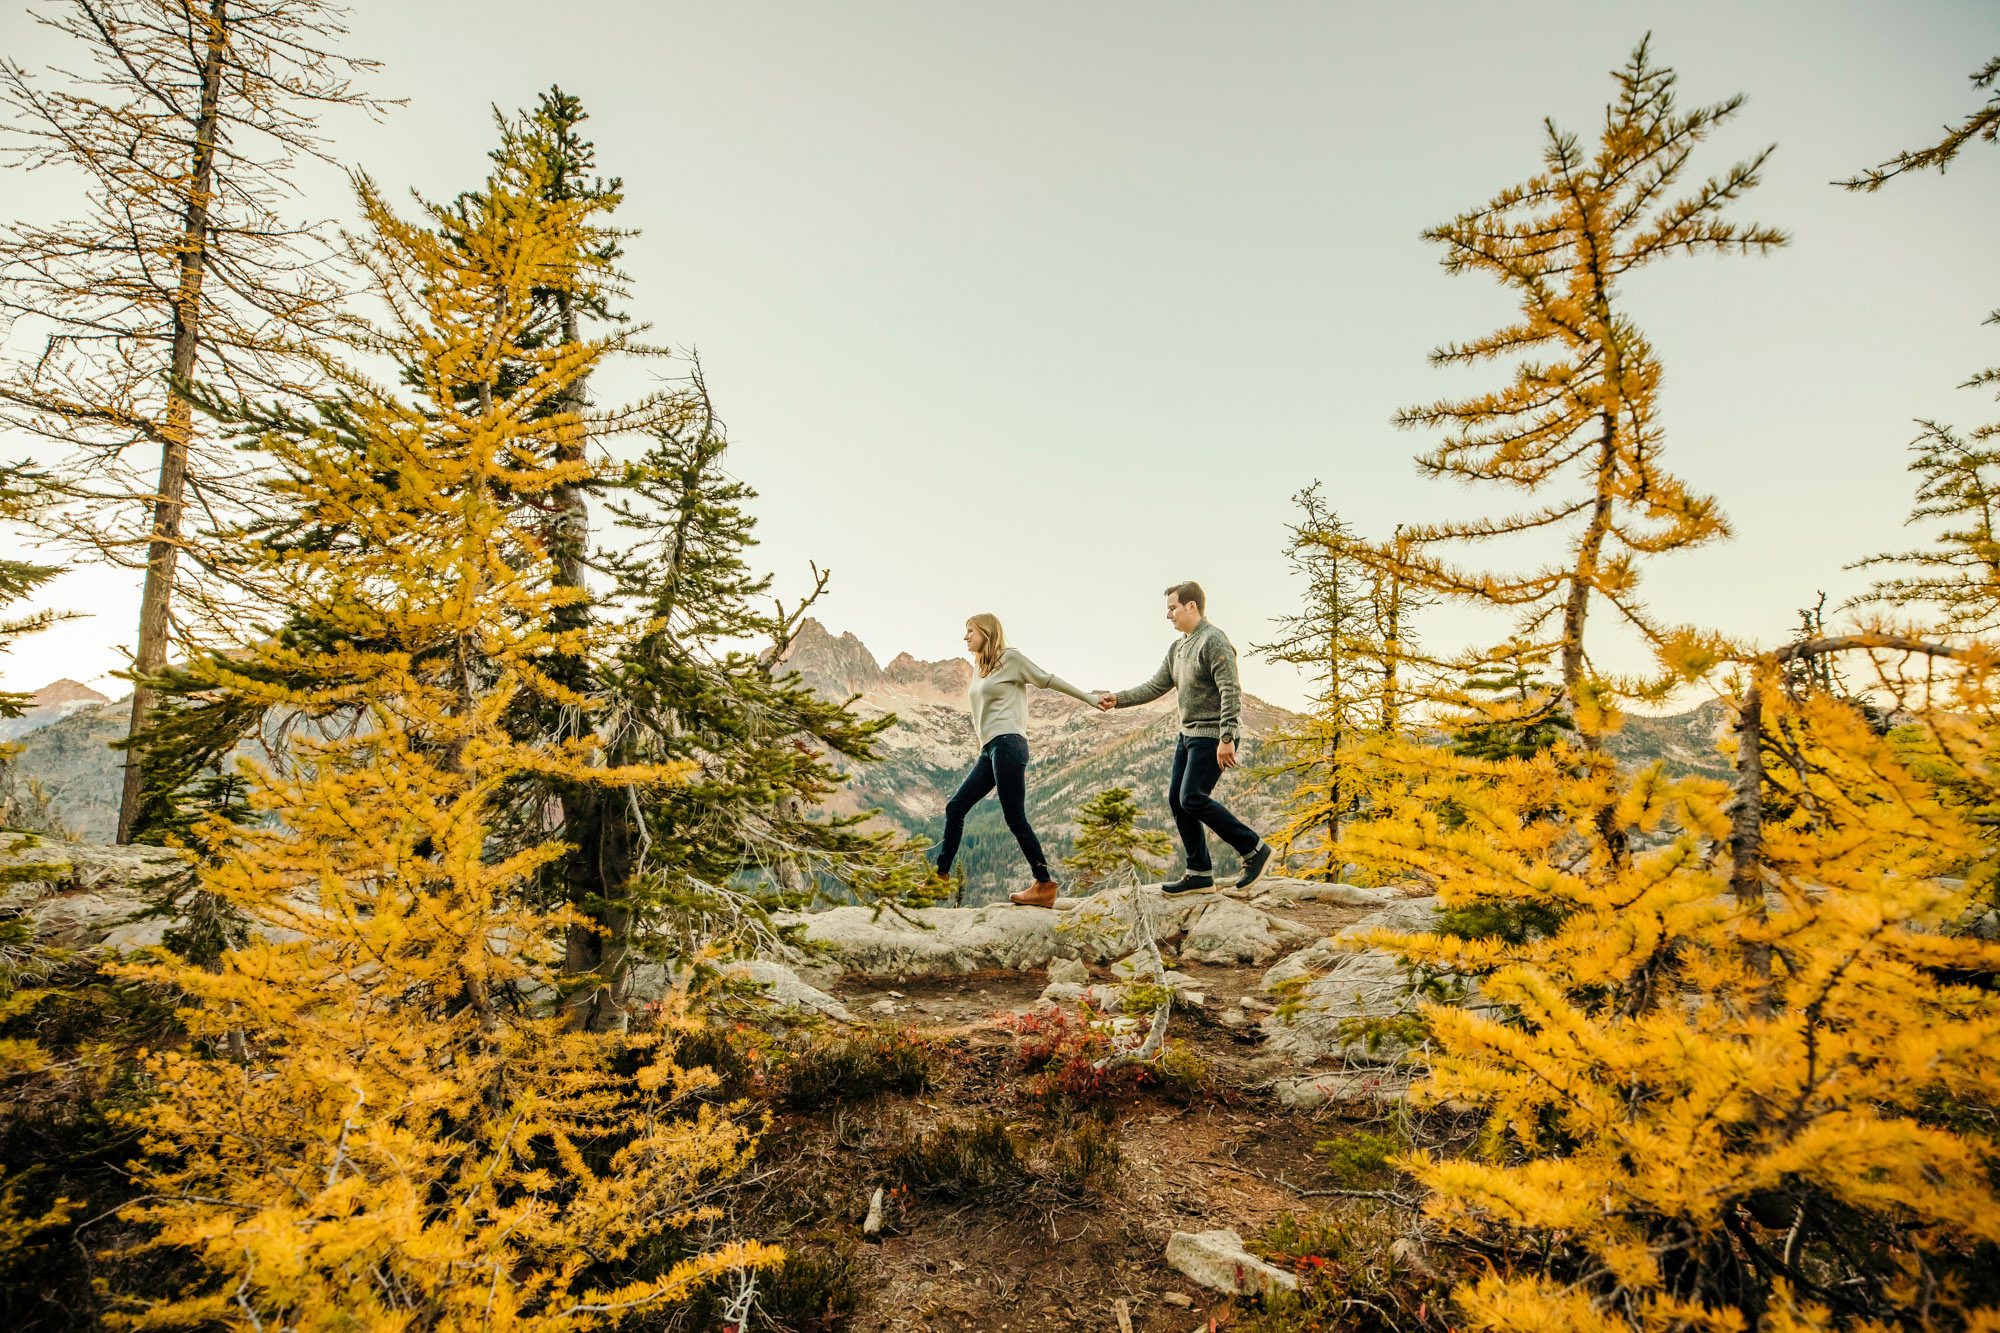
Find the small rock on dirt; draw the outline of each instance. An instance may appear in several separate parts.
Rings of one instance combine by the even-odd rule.
[[[1040,999],[1063,1007],[1074,1007],[1082,1001],[1085,993],[1085,987],[1077,982],[1066,980],[1052,980],[1040,994]]]
[[[1064,958],[1050,960],[1046,970],[1047,981],[1052,984],[1059,983],[1072,983],[1080,987],[1089,982],[1089,972],[1087,967],[1081,960]]]
[[[1165,1256],[1169,1265],[1204,1287],[1231,1294],[1264,1293],[1275,1290],[1294,1291],[1298,1286],[1295,1278],[1247,1253],[1237,1232],[1226,1228],[1197,1233],[1174,1232],[1168,1243]]]

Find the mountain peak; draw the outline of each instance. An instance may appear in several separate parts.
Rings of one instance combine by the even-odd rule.
[[[801,623],[782,659],[785,666],[798,673],[804,683],[825,697],[845,698],[853,694],[866,692],[881,683],[883,674],[875,658],[852,632],[845,632],[837,638],[818,621],[809,617]]]
[[[973,667],[962,657],[931,662],[923,661],[905,652],[898,655],[884,670],[884,677],[892,683],[903,686],[929,686],[946,695],[963,695],[969,688],[973,678]]]
[[[67,678],[62,678],[43,686],[33,694],[30,706],[39,708],[70,704],[109,702],[109,697],[77,681]]]

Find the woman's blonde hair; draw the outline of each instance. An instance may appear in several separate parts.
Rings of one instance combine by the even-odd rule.
[[[1003,628],[997,617],[989,613],[979,613],[967,618],[967,626],[981,630],[984,640],[976,655],[980,677],[988,676],[998,665],[1006,647]]]

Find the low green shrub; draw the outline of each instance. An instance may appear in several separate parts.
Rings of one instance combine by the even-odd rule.
[[[1208,1064],[1179,1041],[1172,1042],[1156,1061],[1109,1065],[1114,1050],[1110,1037],[1092,1021],[1096,1016],[1088,1011],[1042,1009],[1000,1020],[1017,1038],[1007,1064],[1011,1071],[1027,1075],[1019,1091],[1026,1099],[1051,1107],[1100,1107],[1119,1104],[1149,1091],[1182,1102],[1220,1094]]]
[[[1358,1132],[1341,1138],[1318,1142],[1314,1151],[1325,1155],[1325,1176],[1336,1187],[1357,1188],[1378,1180],[1390,1171],[1389,1159],[1403,1150],[1403,1143],[1395,1136]]]
[[[1005,1117],[988,1113],[962,1119],[948,1119],[922,1132],[892,1132],[892,1141],[881,1159],[886,1175],[919,1198],[956,1202],[985,1203],[1033,1196],[1076,1201],[1102,1191],[1116,1175],[1120,1159],[1115,1127],[1098,1116],[1073,1114],[1062,1117],[1038,1135],[1030,1136],[1013,1127]]]
[[[677,1053],[683,1064],[705,1066],[720,1075],[721,1083],[707,1095],[714,1101],[733,1101],[744,1098],[771,1098],[792,1109],[810,1110],[838,1102],[856,1103],[888,1091],[912,1096],[933,1086],[938,1062],[937,1045],[906,1032],[884,1029],[853,1031],[809,1030],[780,1040],[748,1024],[711,1024],[683,1038]]]
[[[960,1202],[980,1202],[1023,1194],[1034,1181],[1029,1162],[1004,1116],[985,1114],[962,1120],[950,1119],[922,1132],[900,1137],[890,1146],[882,1165],[887,1175],[922,1197]]]
[[[812,1035],[775,1053],[773,1075],[783,1101],[794,1108],[811,1109],[836,1101],[855,1102],[889,1091],[911,1096],[927,1090],[935,1079],[936,1053],[933,1045],[905,1031],[878,1029],[865,1032]]]

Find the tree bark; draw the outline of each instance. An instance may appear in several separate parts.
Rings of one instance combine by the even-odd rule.
[[[187,206],[179,262],[164,443],[133,666],[135,680],[127,736],[138,737],[158,696],[145,679],[164,667],[171,635],[171,604],[175,585],[193,407],[180,388],[192,373],[201,334],[200,300],[205,275],[209,207],[219,126],[222,63],[227,41],[227,0],[212,0]],[[142,756],[136,749],[127,751],[117,841],[129,843],[136,822],[144,781]]]
[[[1381,728],[1385,734],[1394,734],[1399,723],[1399,671],[1401,652],[1400,631],[1403,588],[1401,575],[1393,572],[1388,576],[1387,623],[1383,646],[1383,690],[1380,714]]]
[[[1561,667],[1565,693],[1572,709],[1577,703],[1584,672],[1583,638],[1589,597],[1611,518],[1616,461],[1616,418],[1607,412],[1604,417],[1596,479],[1596,496],[1591,518],[1580,541],[1564,614],[1561,650]],[[1585,737],[1585,742],[1595,748],[1595,737]]]
[[[1763,781],[1761,681],[1753,677],[1739,706],[1736,731],[1737,745],[1735,796],[1731,809],[1731,891],[1737,903],[1746,913],[1745,927],[1758,930],[1767,919],[1762,859]],[[1741,957],[1753,989],[1748,1001],[1754,1013],[1768,1014],[1770,1007],[1770,949],[1768,943],[1746,939],[1740,945]]]
[[[565,939],[564,973],[576,977],[595,974],[598,984],[576,991],[566,1003],[567,1019],[572,1030],[612,1031],[626,1028],[626,961],[631,923],[629,911],[608,905],[622,892],[633,868],[628,829],[609,807],[621,795],[614,789],[568,782],[558,794],[565,837],[579,849],[569,860],[564,888],[567,901],[590,920],[569,926]],[[549,527],[553,587],[569,589],[586,588],[585,554],[589,538],[589,516],[582,486],[564,481],[552,491],[555,513]],[[552,619],[564,631],[587,628],[591,618],[587,601],[579,600],[557,608]],[[557,295],[563,345],[572,346],[580,339],[579,317],[567,292]],[[582,659],[574,657],[554,668],[551,675],[563,686],[580,692],[588,685]],[[586,400],[586,383],[581,377],[567,385],[556,406],[561,414],[582,414]],[[555,460],[563,465],[584,461],[581,445],[564,440],[555,446]]]

